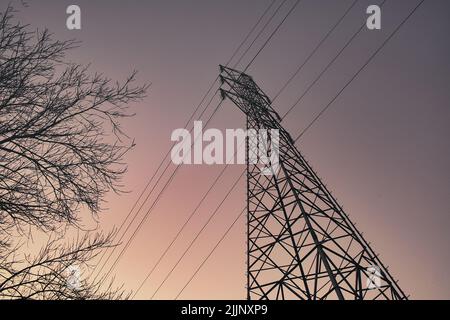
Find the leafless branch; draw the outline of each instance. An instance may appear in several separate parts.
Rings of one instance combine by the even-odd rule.
[[[148,86],[134,86],[135,71],[122,83],[115,83],[101,74],[88,75],[88,67],[63,62],[66,52],[78,44],[73,41],[55,41],[47,30],[33,33],[25,26],[12,23],[12,9],[8,8],[0,17],[0,220],[18,224],[24,223],[51,229],[59,222],[77,223],[77,214],[81,207],[86,207],[94,214],[99,212],[104,195],[112,190],[117,192],[121,190],[120,180],[127,167],[123,164],[123,156],[133,145],[121,128],[120,120],[131,115],[127,109],[128,103],[142,99]]]
[[[105,194],[111,191],[122,192],[121,179],[126,170],[122,157],[135,145],[121,128],[121,119],[132,116],[127,105],[144,98],[148,85],[134,85],[136,72],[132,73],[123,83],[115,82],[99,73],[90,74],[90,67],[66,62],[66,53],[80,44],[75,41],[55,41],[48,30],[32,32],[27,25],[13,22],[14,9],[9,6],[4,12],[0,12],[0,298],[15,299],[120,299],[129,297],[119,288],[103,287],[86,277],[75,286],[68,281],[73,266],[88,270],[90,262],[97,256],[98,252],[111,246],[113,235],[89,234],[67,245],[55,240],[49,241],[37,255],[24,255],[23,244],[14,244],[13,234],[27,240],[32,236],[31,228],[55,234],[60,226],[78,227],[80,209],[87,209],[94,217],[100,210]]]

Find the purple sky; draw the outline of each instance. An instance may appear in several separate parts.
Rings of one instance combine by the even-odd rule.
[[[450,298],[450,254],[448,248],[450,241],[450,176],[448,168],[450,161],[450,114],[449,65],[450,47],[448,39],[450,2],[446,0],[427,0],[370,64],[298,143],[298,147],[336,196],[403,288],[413,298]],[[47,27],[60,39],[75,38],[83,42],[69,57],[74,61],[91,65],[92,72],[99,71],[121,81],[133,68],[139,71],[139,81],[152,83],[148,98],[132,107],[138,116],[126,121],[125,128],[136,140],[137,146],[127,157],[129,171],[124,181],[130,194],[108,196],[108,208],[101,218],[100,228],[108,230],[122,221],[170,146],[170,134],[174,129],[182,127],[218,73],[218,65],[225,63],[271,1],[265,0],[126,1],[28,1],[28,8],[18,6],[20,21],[39,28]],[[189,166],[181,169],[115,271],[117,280],[125,283],[125,289],[135,290],[222,168],[218,166]],[[354,1],[350,0],[303,0],[247,71],[271,98]],[[363,31],[293,111],[284,124],[294,138],[334,96],[418,2],[414,0],[388,0],[382,10],[382,31]],[[185,298],[245,298],[245,220],[240,221],[180,297]],[[274,108],[283,114],[309,85],[365,20],[365,8],[381,0],[360,0],[346,18],[275,103]],[[155,297],[173,299],[245,203],[245,185],[242,181],[213,222]],[[149,298],[238,175],[242,167],[236,165],[226,174],[172,250],[139,293],[137,298]],[[217,128],[240,128],[245,125],[243,116],[235,106],[226,101],[210,125]],[[82,31],[68,31],[65,26],[66,6],[77,3],[82,9]],[[294,1],[288,0],[275,20],[238,67],[245,66]],[[217,97],[206,114],[218,103]]]

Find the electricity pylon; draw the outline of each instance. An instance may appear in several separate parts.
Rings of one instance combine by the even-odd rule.
[[[272,107],[271,102],[249,75],[220,65],[221,93],[223,99],[227,97],[247,116],[247,130],[274,129],[279,132],[278,151],[278,170],[271,175],[261,174],[261,167],[250,162],[249,158],[255,156],[247,138],[247,252],[247,299],[306,299],[310,300],[329,299],[383,299],[392,300],[407,299],[404,293],[358,230],[295,146],[293,139],[280,123],[281,119]]]

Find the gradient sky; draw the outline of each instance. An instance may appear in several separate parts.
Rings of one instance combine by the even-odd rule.
[[[298,147],[341,203],[407,294],[414,298],[450,298],[450,254],[448,248],[450,241],[450,176],[448,168],[450,161],[450,114],[449,65],[450,47],[448,39],[450,2],[446,0],[427,0],[370,64],[298,143]],[[100,230],[109,230],[123,220],[171,144],[170,135],[174,129],[182,127],[218,73],[218,64],[224,64],[268,5],[271,0],[85,1],[30,1],[24,9],[17,1],[18,19],[37,28],[47,27],[60,39],[75,38],[82,41],[81,47],[71,52],[70,59],[83,64],[91,63],[92,72],[98,71],[121,81],[133,69],[139,70],[138,81],[153,83],[147,99],[132,106],[138,116],[126,120],[124,125],[129,135],[136,139],[137,146],[126,158],[130,168],[123,182],[130,193],[120,196],[112,194],[107,197],[107,207],[100,217]],[[220,171],[223,166],[183,166],[115,270],[116,280],[130,290],[136,289]],[[263,90],[272,97],[351,4],[352,0],[303,0],[248,70]],[[295,109],[284,124],[294,138],[334,96],[418,2],[414,0],[387,0],[382,12],[382,31],[364,30]],[[245,298],[245,222],[242,218],[183,293],[180,298],[214,298],[237,299]],[[245,185],[242,181],[188,254],[154,298],[173,299],[245,204]],[[360,0],[343,22],[275,103],[274,108],[282,113],[288,109],[365,20],[365,8],[382,0]],[[136,297],[149,299],[189,242],[221,200],[243,167],[235,166],[230,169],[169,253]],[[244,117],[234,105],[226,101],[210,126],[218,128],[244,128]],[[77,3],[82,9],[82,31],[66,30],[66,6]],[[273,29],[273,23],[237,68],[244,67]],[[275,21],[279,21],[295,0],[288,0]],[[219,101],[215,97],[211,107]]]

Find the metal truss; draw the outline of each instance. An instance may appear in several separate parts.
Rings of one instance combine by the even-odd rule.
[[[220,66],[221,92],[222,98],[229,98],[247,117],[247,129],[279,129],[279,170],[272,175],[262,175],[260,165],[249,163],[248,159],[253,156],[254,148],[249,148],[249,139],[247,138],[247,224],[248,231],[247,274],[247,299],[305,299],[309,300],[332,299],[379,299],[394,300],[407,299],[404,293],[347,215],[298,150],[289,134],[280,124],[281,119],[271,105],[271,101],[258,86],[249,75],[233,69]]]

